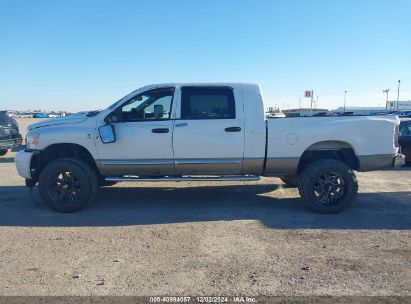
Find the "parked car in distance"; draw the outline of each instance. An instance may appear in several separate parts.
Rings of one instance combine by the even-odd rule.
[[[45,113],[35,113],[33,116],[33,118],[49,118],[49,115]]]
[[[313,115],[315,117],[325,117],[330,116],[332,115],[328,112],[320,112]]]
[[[8,150],[13,148],[22,144],[22,137],[19,133],[19,129],[16,120],[9,115],[7,111],[0,111],[0,156],[4,156]]]
[[[266,115],[266,118],[284,118],[287,116],[284,113],[280,112],[275,112],[271,113],[267,113]]]
[[[61,212],[74,212],[84,207],[94,199],[98,187],[120,181],[256,181],[262,176],[280,177],[287,185],[297,186],[304,203],[314,211],[324,213],[337,213],[347,208],[355,202],[358,186],[354,171],[371,171],[403,164],[404,158],[399,152],[398,137],[399,118],[394,116],[303,117],[282,119],[265,119],[262,93],[259,85],[242,83],[186,83],[148,85],[127,95],[103,111],[97,111],[40,121],[27,127],[27,150],[17,153],[15,160],[18,173],[26,179],[26,185],[32,187],[38,183],[40,197],[52,209]]]
[[[411,111],[405,111],[398,117],[403,118],[411,118]]]
[[[401,119],[401,121],[399,129],[399,145],[401,146],[401,150],[402,152],[405,156],[405,161],[409,166],[411,163],[411,118],[407,118],[405,119]]]

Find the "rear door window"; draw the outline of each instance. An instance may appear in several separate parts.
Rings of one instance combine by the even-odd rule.
[[[181,118],[186,120],[205,119],[235,119],[235,101],[232,88],[226,87],[183,87],[182,89]]]

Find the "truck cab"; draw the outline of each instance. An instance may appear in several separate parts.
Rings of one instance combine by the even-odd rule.
[[[115,141],[107,144],[100,140],[96,141],[96,156],[98,169],[105,175],[123,175],[127,174],[156,176],[173,175],[220,174],[228,175],[262,174],[264,160],[265,130],[264,113],[261,99],[244,105],[241,84],[206,85],[186,84],[144,88],[119,106],[112,107],[98,116],[112,126],[115,133]],[[250,107],[257,121],[245,123],[245,113]],[[258,166],[247,166],[248,161],[259,162]],[[261,94],[256,94],[256,98],[261,98]],[[254,90],[259,90],[258,86],[254,86]]]

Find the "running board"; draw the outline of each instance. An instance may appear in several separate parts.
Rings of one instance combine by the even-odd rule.
[[[137,176],[110,177],[105,178],[106,181],[126,181],[147,182],[162,182],[173,181],[177,182],[184,181],[256,181],[260,180],[260,176],[253,176],[248,176],[193,176],[173,177],[145,178],[141,178]]]

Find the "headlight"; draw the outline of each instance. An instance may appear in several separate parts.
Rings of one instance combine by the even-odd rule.
[[[28,149],[35,149],[37,146],[39,140],[40,134],[38,133],[32,132],[28,132],[26,138],[26,145]]]

